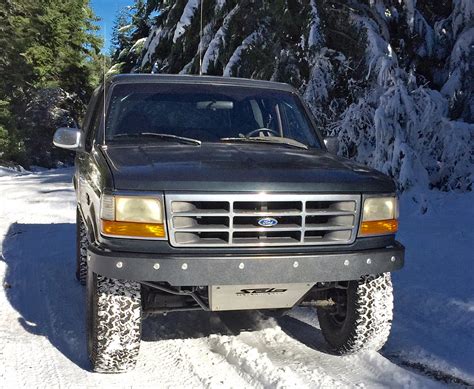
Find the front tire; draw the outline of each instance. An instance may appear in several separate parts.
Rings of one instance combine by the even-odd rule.
[[[87,277],[87,254],[88,242],[86,226],[84,222],[79,207],[76,210],[76,278],[80,283],[82,285],[86,285]]]
[[[336,354],[349,354],[364,350],[371,350],[378,351],[386,342],[390,333],[393,314],[393,291],[390,272],[378,275],[370,275],[362,277],[359,281],[349,281],[325,292],[327,298],[332,298],[336,303],[336,307],[332,309],[317,308],[320,326],[323,336]]]
[[[135,367],[138,358],[141,336],[141,286],[138,282],[119,280],[105,277],[89,271],[87,283],[87,297],[88,301],[87,314],[87,327],[88,351],[93,371],[104,373],[116,373],[129,371]]]

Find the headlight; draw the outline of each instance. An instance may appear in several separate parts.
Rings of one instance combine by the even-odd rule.
[[[393,234],[397,232],[398,228],[398,201],[396,197],[369,197],[364,200],[361,223],[359,232],[359,236],[381,235],[388,234]]]
[[[164,238],[166,235],[164,224],[164,218],[163,203],[160,197],[119,196],[103,195],[101,201],[101,230],[103,235],[136,238],[148,238],[155,239]]]

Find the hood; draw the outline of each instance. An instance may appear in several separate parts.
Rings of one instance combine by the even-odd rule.
[[[379,172],[362,166],[346,159],[338,157],[321,150],[307,150],[262,144],[254,144],[204,143],[200,146],[162,143],[147,145],[108,145],[104,153],[112,173],[115,190],[172,191],[228,192],[315,192],[338,193],[394,192],[395,188],[392,180]]]

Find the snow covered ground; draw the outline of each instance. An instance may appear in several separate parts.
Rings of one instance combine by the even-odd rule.
[[[474,385],[474,192],[463,194],[433,192],[427,193],[426,214],[420,214],[420,205],[415,204],[409,195],[402,197],[402,214],[399,238],[407,247],[407,256],[404,270],[394,273],[395,303],[395,315],[392,334],[383,354],[394,356],[412,364],[423,364],[425,369],[432,369],[433,373],[440,371],[462,378]]]
[[[309,310],[299,309],[282,318],[265,318],[259,315],[211,314],[195,312],[145,318],[140,359],[136,370],[122,375],[102,375],[89,373],[86,355],[84,321],[84,289],[74,279],[75,205],[70,168],[31,174],[0,169],[0,278],[4,281],[0,297],[0,387],[10,388],[23,387],[226,387],[436,387],[457,382],[474,384],[474,231],[471,224],[474,219],[473,194],[441,194],[434,192],[428,195],[426,214],[422,215],[408,195],[403,198],[400,240],[407,245],[407,264],[404,270],[395,274],[396,307],[394,328],[386,348],[380,353],[364,353],[355,356],[337,357],[326,353],[320,332],[311,329],[318,324]]]

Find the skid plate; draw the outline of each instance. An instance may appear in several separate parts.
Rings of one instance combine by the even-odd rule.
[[[209,291],[210,307],[212,311],[236,310],[257,309],[291,308],[313,287],[314,283],[293,283],[291,284],[277,284],[255,285],[214,285],[209,287]]]

